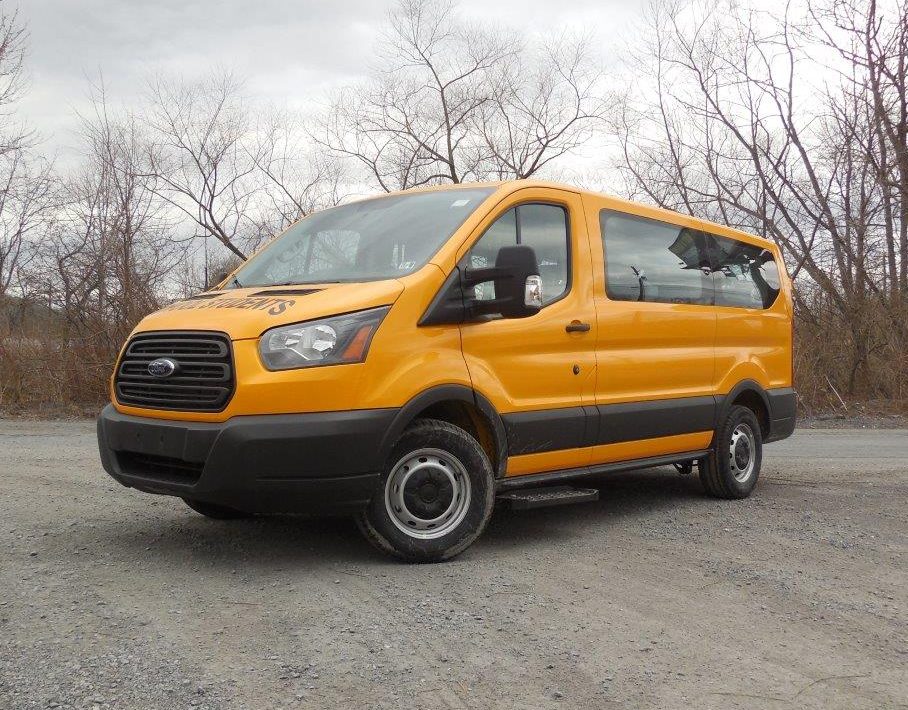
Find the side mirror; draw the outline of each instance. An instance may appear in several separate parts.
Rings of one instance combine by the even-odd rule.
[[[523,245],[501,247],[498,253],[494,267],[481,269],[466,268],[463,275],[463,285],[465,290],[482,283],[494,282],[495,298],[487,301],[472,299],[465,304],[469,314],[473,316],[495,314],[499,314],[506,318],[524,318],[535,314],[542,308],[542,285],[535,251],[530,247]]]
[[[463,262],[452,271],[419,321],[419,326],[431,326],[447,324],[460,324],[483,315],[501,315],[507,318],[519,318],[532,316],[542,308],[542,285],[535,253],[531,247],[518,245],[500,248],[494,267],[476,269],[464,266]],[[490,282],[494,284],[496,298],[489,300],[475,299],[474,286]]]

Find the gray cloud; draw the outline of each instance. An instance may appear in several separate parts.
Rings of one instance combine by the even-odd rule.
[[[322,97],[328,88],[356,78],[368,70],[379,28],[393,2],[386,0],[344,0],[338,3],[319,0],[18,0],[21,18],[27,23],[30,34],[29,72],[31,77],[31,90],[20,106],[24,117],[46,137],[48,146],[65,153],[71,144],[76,110],[85,106],[89,78],[102,72],[111,98],[128,103],[140,96],[144,76],[153,71],[176,72],[191,76],[215,66],[231,67],[247,79],[250,92],[263,99],[300,105]],[[547,0],[498,0],[494,3],[468,0],[460,4],[463,14],[473,19],[516,27],[526,32],[549,31],[562,25],[593,31],[600,38],[607,57],[646,0],[575,0],[567,6]]]

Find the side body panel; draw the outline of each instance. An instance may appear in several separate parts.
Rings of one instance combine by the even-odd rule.
[[[649,303],[628,303],[620,304],[639,308],[662,307],[672,309],[694,309],[712,312],[715,322],[714,361],[711,391],[720,396],[728,394],[737,384],[745,380],[752,380],[765,390],[792,387],[792,324],[793,318],[792,285],[778,247],[772,242],[732,228],[661,209],[601,195],[584,194],[593,260],[603,259],[603,263],[595,264],[597,304],[615,306],[621,302],[609,302],[605,295],[604,257],[599,226],[599,212],[604,208],[702,231],[756,245],[771,252],[779,269],[780,294],[769,309],[716,306],[710,307]],[[673,396],[687,396],[692,383],[688,375],[677,372],[681,379],[675,381]],[[600,342],[609,339],[604,329],[600,335]],[[600,366],[600,377],[607,379],[608,375]],[[610,318],[600,310],[599,318]],[[682,314],[682,310],[673,310],[674,314]]]
[[[781,274],[782,289],[775,303],[767,310],[721,307],[716,307],[717,319],[716,360],[716,392],[726,395],[735,385],[744,380],[754,380],[764,389],[792,387],[792,321],[791,284],[784,271],[778,252],[773,249]]]

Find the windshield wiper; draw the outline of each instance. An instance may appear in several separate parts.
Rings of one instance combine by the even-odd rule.
[[[306,281],[304,282],[290,281],[272,284],[263,287],[266,288],[276,287],[297,286],[330,283],[343,283],[339,280],[319,280],[315,281]]]

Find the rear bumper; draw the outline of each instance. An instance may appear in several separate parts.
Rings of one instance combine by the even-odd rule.
[[[769,403],[769,431],[765,441],[767,443],[780,440],[791,436],[795,428],[796,422],[796,408],[797,400],[795,390],[791,388],[775,388],[766,391]]]
[[[379,409],[285,415],[241,416],[216,424],[154,419],[125,415],[106,405],[97,421],[100,456],[105,470],[121,484],[146,492],[184,497],[227,506],[250,513],[325,513],[351,512],[364,508],[376,489],[384,462],[380,460],[381,443],[398,410]]]

